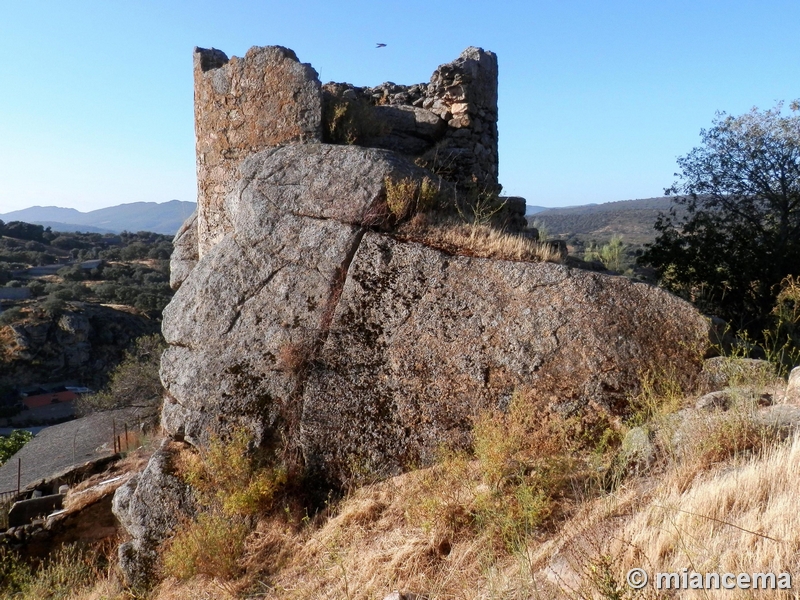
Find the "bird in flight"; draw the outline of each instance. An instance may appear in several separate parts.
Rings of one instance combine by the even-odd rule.
[[[376,48],[381,48],[386,47],[386,44],[384,43],[377,43]]]

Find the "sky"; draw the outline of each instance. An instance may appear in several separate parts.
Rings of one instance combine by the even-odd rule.
[[[505,194],[523,196],[530,205],[561,206],[660,196],[673,181],[677,158],[699,144],[700,129],[710,127],[717,110],[740,115],[754,106],[764,109],[800,98],[800,1],[796,0],[607,0],[449,1],[247,0],[130,0],[74,1],[0,0],[0,157],[0,213],[42,204],[86,210],[136,201],[196,200],[193,112],[192,53],[195,46],[216,48],[240,57],[253,45],[285,45],[316,69],[322,82],[343,81],[359,85],[426,83],[436,66],[454,60],[467,46],[478,46],[498,54],[500,179]]]

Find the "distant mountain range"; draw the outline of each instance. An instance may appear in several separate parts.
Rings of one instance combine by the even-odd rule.
[[[185,220],[195,211],[196,204],[192,202],[174,200],[163,203],[139,202],[119,205],[82,213],[76,209],[51,206],[47,207],[36,206],[0,215],[0,219],[6,222],[21,221],[49,226],[53,231],[110,233],[147,231],[164,234],[175,234]]]
[[[605,243],[615,234],[620,235],[627,244],[638,245],[653,242],[657,234],[653,226],[659,214],[668,212],[672,204],[672,197],[657,197],[655,198],[630,200],[560,208],[548,208],[534,213],[528,212],[530,222],[537,221],[544,223],[549,238],[572,239],[590,242]]]
[[[659,213],[667,212],[671,205],[671,197],[658,197],[558,208],[527,205],[526,213],[530,221],[540,221],[546,225],[549,237],[565,239],[575,238],[602,243],[608,241],[613,234],[620,234],[628,244],[641,244],[653,241],[656,233],[652,228]],[[195,209],[196,203],[173,200],[165,203],[141,202],[125,204],[84,212],[69,208],[37,206],[0,215],[0,220],[7,222],[16,220],[39,224],[57,231],[74,231],[108,233],[147,231],[166,234],[174,234]]]
[[[526,216],[533,215],[531,214],[536,214],[542,211],[547,210],[547,207],[538,206],[532,205],[526,205]]]

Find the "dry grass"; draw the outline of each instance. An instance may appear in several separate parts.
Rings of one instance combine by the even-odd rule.
[[[245,538],[228,581],[200,573],[182,581],[169,578],[160,583],[151,597],[157,600],[192,598],[335,599],[380,600],[394,590],[411,591],[431,600],[614,599],[659,597],[651,586],[636,594],[625,585],[626,570],[640,566],[650,572],[678,572],[683,568],[700,572],[800,572],[800,512],[795,509],[800,473],[800,436],[782,440],[760,425],[759,408],[742,395],[727,412],[675,412],[692,402],[664,376],[648,382],[638,400],[640,421],[655,431],[658,461],[641,476],[624,475],[612,491],[603,491],[596,466],[607,466],[616,445],[605,446],[605,435],[576,421],[543,412],[534,400],[518,394],[506,412],[490,411],[476,418],[474,454],[443,452],[438,464],[358,489],[314,519],[294,520],[287,509],[262,512]],[[672,598],[750,598],[752,592],[731,590],[684,590]],[[108,575],[96,587],[109,592],[77,598],[125,598]],[[231,457],[221,448],[211,463],[230,464]],[[758,598],[786,598],[784,591],[761,591]],[[219,485],[206,478],[208,495]]]
[[[535,558],[539,574],[557,589],[559,597],[602,598],[588,574],[605,560],[607,572],[618,582],[624,582],[624,575],[630,568],[641,567],[650,572],[678,572],[683,568],[703,573],[708,572],[788,572],[796,574],[800,566],[800,535],[800,513],[795,509],[800,469],[800,437],[790,443],[774,445],[762,456],[738,463],[719,465],[685,487],[685,479],[678,469],[670,471],[662,478],[637,480],[610,496],[590,504],[562,527],[562,533],[537,550]],[[679,598],[749,598],[751,593],[726,590],[683,590]],[[785,592],[760,590],[758,598],[786,598]]]
[[[457,254],[477,257],[530,262],[562,262],[563,258],[556,248],[548,244],[544,244],[526,237],[505,232],[489,225],[471,224],[451,219],[443,219],[427,213],[420,213],[398,229],[398,235],[407,240],[420,242],[452,254]]]

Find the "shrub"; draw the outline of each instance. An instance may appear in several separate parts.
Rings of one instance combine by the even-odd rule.
[[[502,212],[506,205],[506,200],[499,197],[497,191],[482,189],[477,188],[474,184],[467,192],[463,200],[456,196],[454,203],[456,210],[461,218],[467,223],[473,226],[486,227],[490,225],[498,214]]]
[[[86,589],[103,576],[103,570],[106,565],[106,558],[103,552],[76,544],[68,544],[62,546],[53,552],[34,570],[26,564],[15,554],[4,547],[0,547],[0,591],[11,597],[23,600],[65,600]]]
[[[23,317],[23,313],[21,308],[17,306],[14,306],[3,311],[0,315],[0,327],[12,324],[22,319]]]
[[[11,432],[9,436],[6,437],[0,436],[0,465],[2,465],[21,449],[25,444],[33,438],[33,434],[26,430],[17,429]]]
[[[775,304],[770,314],[771,320],[770,326],[764,329],[756,339],[745,330],[736,331],[727,324],[721,337],[726,342],[718,344],[717,349],[721,354],[735,358],[758,358],[767,360],[773,365],[779,376],[787,377],[792,368],[800,364],[800,277],[788,276],[781,281]],[[769,381],[763,380],[755,383],[765,385]],[[765,374],[765,379],[769,379],[771,374]],[[732,338],[733,342],[728,342]]]
[[[410,522],[431,532],[438,538],[451,539],[462,537],[465,530],[476,534],[491,546],[499,545],[512,552],[524,546],[540,527],[559,514],[561,501],[574,490],[588,491],[586,485],[575,485],[586,479],[588,462],[581,456],[580,425],[576,420],[567,419],[538,407],[536,402],[526,394],[520,393],[514,396],[507,411],[495,410],[484,411],[476,418],[473,430],[474,461],[467,453],[442,450],[437,464],[417,475],[420,486],[414,505],[407,508],[407,517]]]
[[[15,595],[22,591],[24,587],[30,580],[31,575],[30,568],[24,561],[22,561],[17,553],[4,545],[0,545],[0,592],[10,595]]]
[[[206,448],[182,455],[178,472],[195,491],[200,510],[196,518],[175,536],[164,549],[163,562],[165,574],[181,579],[187,579],[200,574],[227,580],[234,578],[241,572],[240,562],[245,548],[245,540],[252,529],[253,517],[271,511],[275,496],[287,482],[284,469],[265,467],[250,448],[251,438],[244,429],[236,430],[227,441],[213,436]]]
[[[570,422],[537,409],[524,394],[515,394],[507,411],[488,411],[481,414],[476,421],[473,432],[475,453],[486,489],[477,495],[475,517],[481,528],[501,540],[512,549],[549,518],[554,510],[555,500],[577,465],[571,453],[575,448],[569,438]]]
[[[227,441],[214,436],[210,441],[207,448],[202,449],[196,454],[185,456],[182,464],[181,471],[185,480],[197,492],[199,503],[208,510],[221,512],[231,516],[251,516],[270,509],[275,493],[287,482],[284,470],[264,467],[250,449],[251,437],[244,429],[238,429]]]
[[[396,221],[401,221],[419,212],[426,212],[435,208],[440,202],[441,190],[430,178],[425,177],[421,180],[408,177],[397,180],[387,177],[385,181],[386,193],[386,202],[390,213]]]
[[[66,302],[62,299],[52,294],[51,294],[40,304],[36,307],[45,315],[52,318],[60,316],[64,311],[66,307]]]
[[[197,519],[178,532],[171,541],[164,557],[164,569],[170,576],[183,580],[202,575],[228,580],[235,578],[241,571],[239,560],[243,553],[246,539],[250,529],[242,518],[233,518],[228,515],[205,512],[198,515]]]
[[[622,241],[622,237],[618,235],[613,235],[608,243],[598,248],[593,242],[584,253],[584,260],[589,261],[600,261],[608,270],[619,272],[623,271],[623,260],[625,253],[625,246]]]

